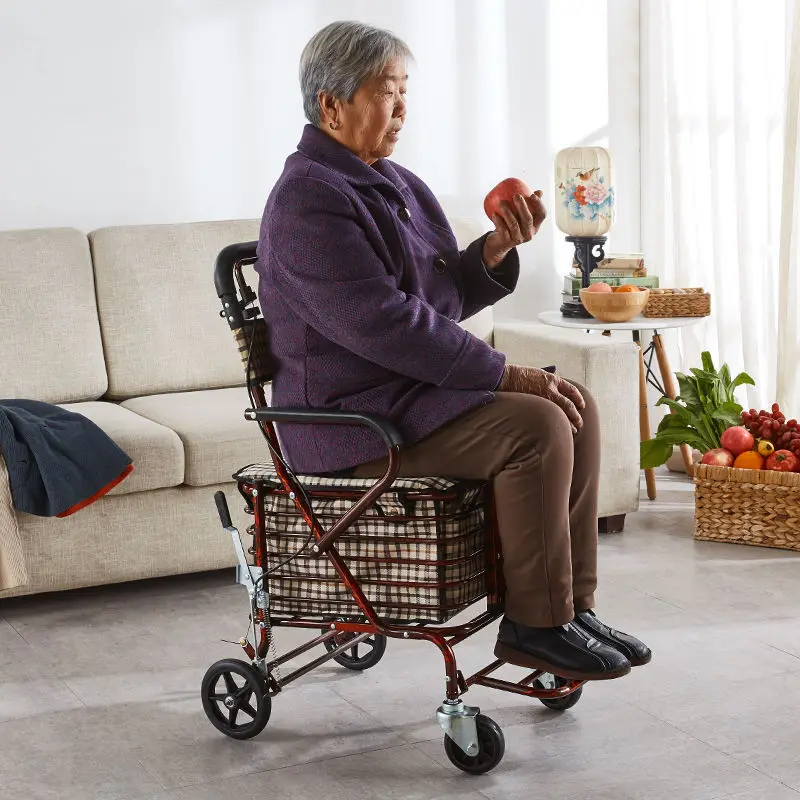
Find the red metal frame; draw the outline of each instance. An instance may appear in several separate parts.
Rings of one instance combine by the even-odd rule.
[[[267,672],[271,675],[273,668],[343,633],[352,633],[356,637],[278,680],[272,679],[271,686],[274,692],[371,634],[389,637],[430,641],[438,648],[444,659],[447,700],[456,700],[474,684],[540,699],[554,699],[569,695],[582,685],[584,681],[568,680],[563,685],[548,689],[532,685],[545,671],[535,670],[516,682],[490,676],[507,663],[497,659],[465,679],[458,667],[454,647],[498,619],[503,613],[505,589],[502,566],[502,552],[492,497],[487,516],[486,567],[487,609],[467,622],[454,626],[402,625],[388,624],[380,618],[336,549],[335,542],[369,505],[363,501],[370,494],[370,504],[390,486],[399,471],[400,455],[398,447],[391,449],[387,474],[366,493],[323,491],[325,495],[357,500],[353,507],[328,530],[324,529],[306,504],[305,495],[283,466],[280,447],[272,422],[259,421],[263,434],[270,443],[273,463],[284,493],[294,493],[294,503],[315,536],[319,555],[326,554],[366,619],[364,622],[340,621],[326,623],[330,629],[284,655],[266,663]],[[262,480],[240,481],[239,489],[253,512],[254,561],[256,566],[267,570],[265,496],[271,489]],[[254,622],[258,637],[255,649],[243,639],[243,646],[248,656],[266,660],[269,644],[269,626],[313,629],[317,632],[326,625],[318,620],[305,620],[271,615],[268,626],[265,611],[257,608]],[[267,405],[262,386],[253,386],[253,398],[259,406]]]

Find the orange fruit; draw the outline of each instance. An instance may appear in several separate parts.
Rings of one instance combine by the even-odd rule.
[[[639,292],[639,288],[634,285],[626,284],[615,288],[613,292],[618,293]]]
[[[764,458],[757,452],[750,450],[742,453],[737,456],[733,464],[734,468],[749,469],[753,469],[758,470],[763,469],[764,462]]]

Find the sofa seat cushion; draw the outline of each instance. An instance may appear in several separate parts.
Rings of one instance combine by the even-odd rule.
[[[70,411],[84,415],[109,435],[112,440],[129,455],[133,462],[134,470],[128,477],[110,491],[108,495],[118,495],[182,485],[184,478],[184,449],[180,438],[174,431],[147,418],[139,415],[114,403],[97,401],[66,404],[60,406]]]
[[[191,486],[205,486],[230,480],[233,473],[246,464],[263,459],[267,453],[267,445],[256,422],[244,420],[244,410],[251,406],[245,387],[144,396],[123,401],[123,407],[154,422],[174,430],[182,441],[185,453],[185,483]]]

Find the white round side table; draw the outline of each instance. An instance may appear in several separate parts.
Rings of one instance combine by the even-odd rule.
[[[647,397],[647,387],[648,383],[663,395],[674,399],[677,395],[674,378],[659,331],[689,326],[702,321],[704,317],[645,318],[641,316],[627,322],[615,323],[602,322],[592,318],[582,319],[564,317],[560,311],[547,311],[539,314],[539,319],[545,324],[557,327],[578,329],[587,331],[600,330],[606,335],[615,330],[631,331],[633,339],[639,347],[639,408],[640,440],[644,441],[651,438],[649,411]],[[656,499],[655,471],[649,467],[645,472],[648,499]],[[691,448],[687,445],[680,445],[687,474],[693,475],[693,462]],[[642,330],[653,331],[652,341],[644,348],[639,334]],[[656,358],[661,381],[652,368],[652,362],[654,354]]]

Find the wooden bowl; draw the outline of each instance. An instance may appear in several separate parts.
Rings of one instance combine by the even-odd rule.
[[[647,304],[649,297],[649,289],[645,289],[634,292],[615,292],[609,293],[591,292],[586,289],[580,289],[580,298],[585,308],[595,319],[605,322],[626,322],[641,314]]]

